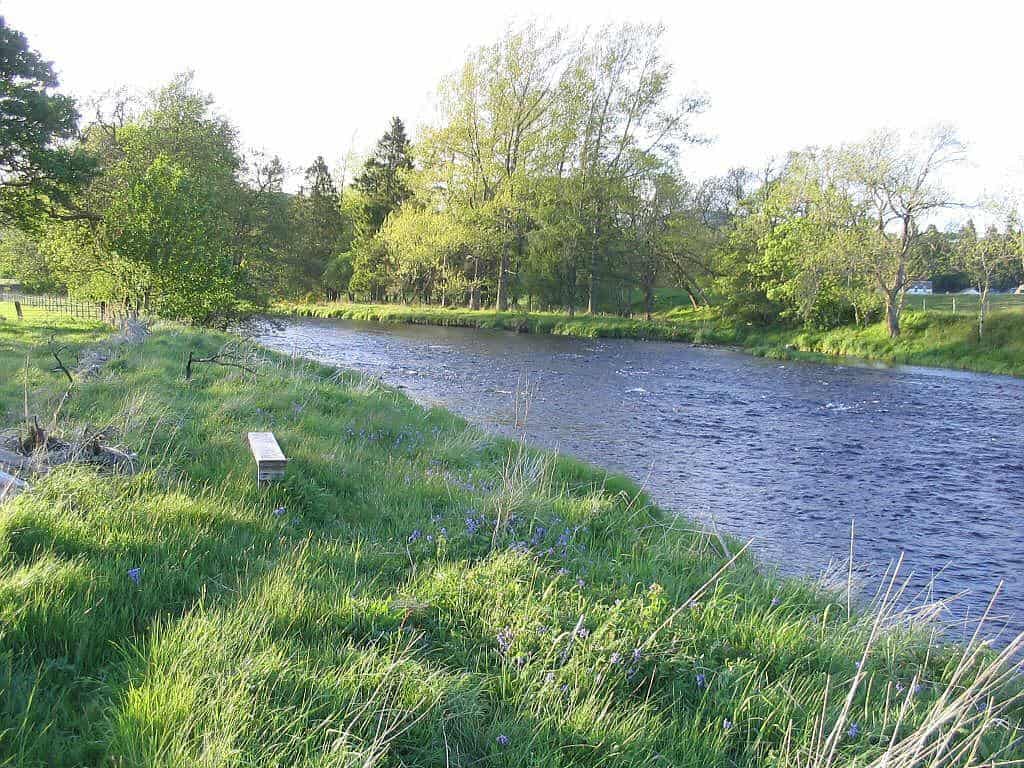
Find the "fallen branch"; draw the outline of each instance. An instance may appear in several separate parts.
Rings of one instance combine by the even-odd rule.
[[[51,336],[50,347],[50,352],[56,361],[58,366],[57,370],[58,370],[64,373],[68,380],[70,385],[74,385],[74,378],[69,370],[61,359],[59,355],[67,349],[65,345],[56,346],[52,337]]]
[[[251,367],[243,363],[236,344],[228,343],[218,353],[204,358],[195,357],[194,352],[190,351],[186,362],[185,373],[185,381],[191,380],[193,365],[203,363],[238,368],[254,375],[256,371]]]

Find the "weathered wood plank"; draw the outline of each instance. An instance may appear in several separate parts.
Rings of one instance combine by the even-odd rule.
[[[278,462],[286,462],[287,460],[276,439],[272,432],[249,432],[248,437],[249,445],[255,459],[259,462],[265,461]]]
[[[288,461],[272,432],[251,432],[247,435],[250,448],[257,465],[257,481],[266,482],[282,478]]]

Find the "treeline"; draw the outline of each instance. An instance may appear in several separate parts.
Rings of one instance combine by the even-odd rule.
[[[52,69],[31,51],[23,37],[3,24],[4,44],[21,52],[6,59],[5,83],[35,81],[36,88],[10,93],[0,108],[15,126],[19,99],[46,105],[50,116],[24,142],[20,157],[2,162],[0,274],[22,279],[28,286],[123,302],[163,315],[206,322],[265,305],[276,297],[414,302],[461,306],[652,314],[656,290],[674,288],[693,306],[714,303],[741,322],[831,326],[884,319],[895,336],[909,285],[931,277],[939,290],[973,286],[981,293],[1022,283],[1022,230],[1013,204],[989,205],[998,225],[978,234],[971,225],[943,232],[928,223],[955,202],[941,185],[944,172],[965,154],[953,130],[941,127],[916,137],[884,131],[859,144],[802,150],[757,173],[743,168],[695,184],[680,171],[679,152],[703,141],[693,122],[708,106],[703,95],[676,93],[658,26],[626,24],[604,28],[581,38],[529,24],[476,51],[439,88],[436,118],[411,140],[400,118],[394,120],[350,184],[334,176],[321,156],[305,169],[298,192],[289,191],[289,171],[278,157],[241,150],[236,129],[186,75],[142,99],[114,93],[81,122],[70,101],[57,93]]]

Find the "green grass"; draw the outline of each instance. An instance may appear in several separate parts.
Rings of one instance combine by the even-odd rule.
[[[819,332],[784,327],[764,328],[738,323],[713,307],[696,310],[680,306],[655,316],[650,322],[607,315],[576,315],[478,310],[347,303],[319,304],[278,303],[273,310],[279,314],[382,322],[501,329],[524,333],[542,333],[590,338],[628,338],[739,346],[759,355],[785,359],[843,356],[891,362],[1024,376],[1024,310],[1009,309],[990,314],[984,334],[979,342],[976,314],[905,311],[902,336],[890,340],[882,322],[865,327],[853,326]]]
[[[63,429],[108,424],[117,441],[140,451],[143,471],[133,477],[109,476],[85,467],[60,467],[0,511],[0,766],[779,766],[866,764],[887,754],[893,766],[970,763],[931,754],[945,744],[978,763],[1012,757],[1023,714],[1013,673],[987,666],[994,654],[935,642],[927,626],[865,608],[848,613],[845,593],[765,573],[734,541],[723,541],[655,508],[628,480],[481,433],[445,410],[420,408],[403,395],[359,376],[259,351],[256,374],[202,365],[190,383],[181,378],[186,352],[215,353],[228,336],[162,324],[144,344],[123,349],[98,376],[81,383],[64,409]],[[55,317],[2,328],[3,393],[17,390],[29,355],[31,411],[48,414],[64,384],[45,370],[43,343],[52,333],[80,344],[98,330]],[[285,482],[259,489],[243,435],[253,429],[273,429],[291,460]]]
[[[934,294],[930,295],[906,295],[906,308],[932,312],[933,311],[952,312],[955,303],[957,313],[976,314],[980,303],[980,296],[968,294]],[[1006,309],[1019,309],[1024,308],[1024,294],[1001,293],[989,295],[989,309],[994,312]]]

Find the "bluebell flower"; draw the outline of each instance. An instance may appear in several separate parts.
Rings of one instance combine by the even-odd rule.
[[[499,746],[505,747],[509,746],[511,740],[508,736],[504,734],[500,734],[496,739]]]
[[[723,730],[727,731],[732,729],[733,723],[728,719],[724,719],[722,724]]]
[[[623,659],[622,654],[616,651],[612,653],[609,660],[612,665],[617,665],[621,663]]]
[[[560,576],[566,576],[570,573],[569,572],[566,568],[562,567],[556,573]]]
[[[497,634],[496,639],[500,650],[503,654],[508,652],[512,644],[514,637],[512,630],[506,627]]]
[[[423,535],[419,529],[416,529],[409,535],[408,540],[411,543],[415,542]]]
[[[703,689],[706,684],[706,677],[704,673],[697,673],[695,676],[695,681],[698,689]]]
[[[771,603],[771,607],[775,607],[779,606],[781,602],[780,598],[776,596],[772,598]]]
[[[642,660],[642,649],[639,647],[633,649],[632,654],[632,658],[633,662],[638,663]]]
[[[917,694],[921,693],[923,689],[923,685],[921,683],[917,683],[913,686],[912,690],[913,694],[917,695]]]
[[[581,589],[585,587],[585,583],[584,579],[580,578],[578,578],[576,582],[577,586],[581,588]]]
[[[586,639],[589,635],[589,630],[585,627],[580,627],[576,632],[576,636],[581,639]]]
[[[858,737],[860,730],[859,725],[855,722],[850,724],[850,726],[847,732],[848,737],[851,739],[855,739]]]
[[[279,517],[287,513],[286,507],[281,506],[274,509],[273,512],[274,515]]]
[[[141,578],[141,568],[135,567],[128,570],[127,574],[130,580],[137,585],[140,584]]]

